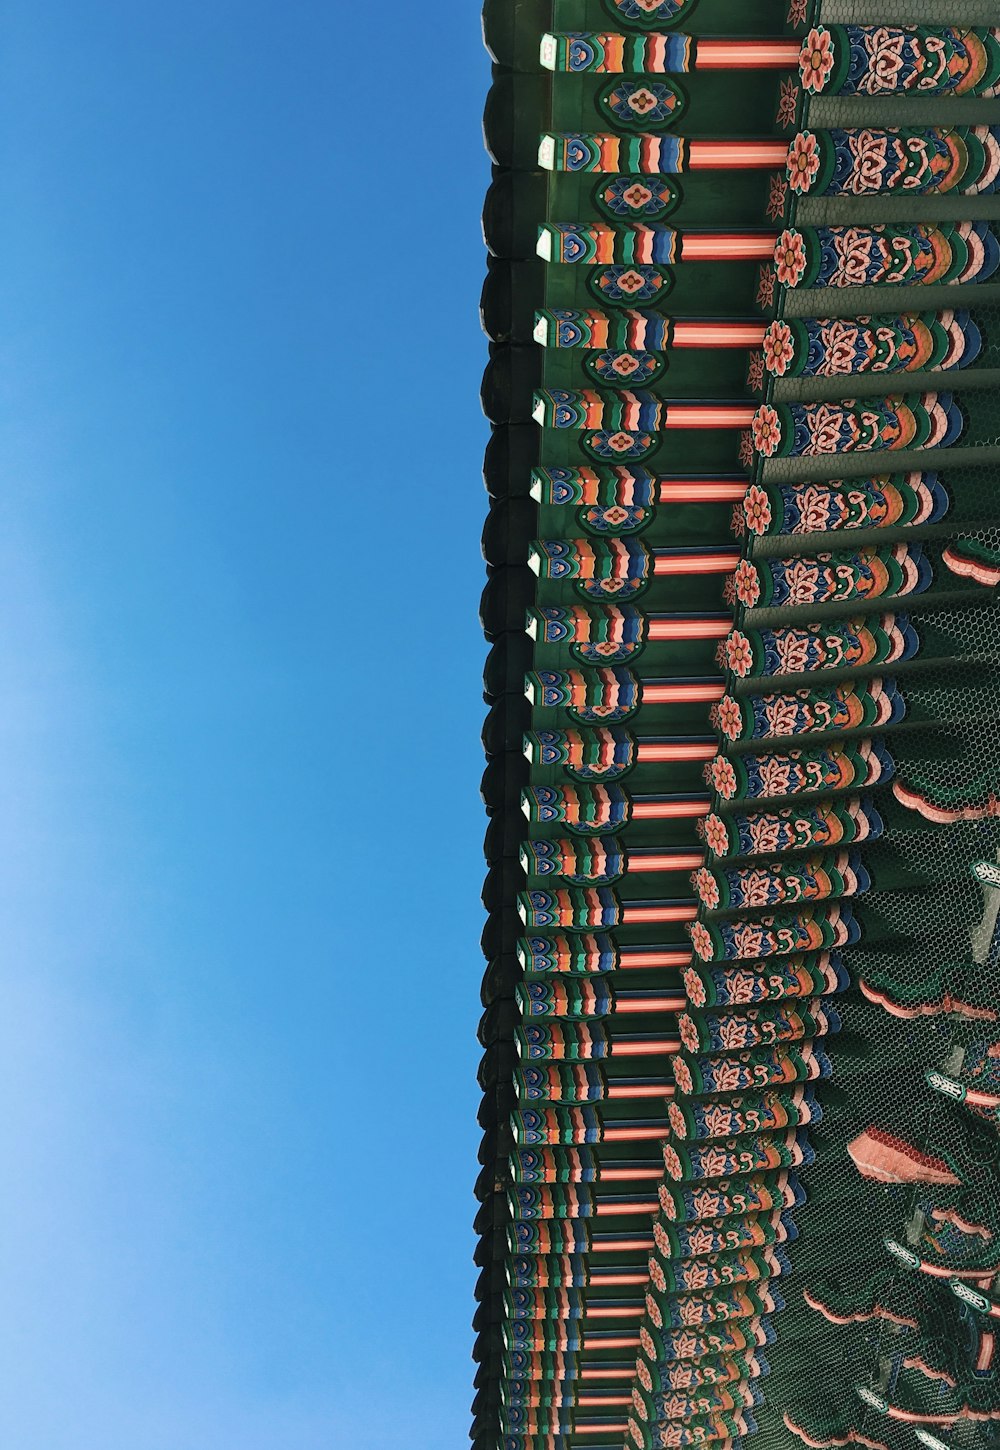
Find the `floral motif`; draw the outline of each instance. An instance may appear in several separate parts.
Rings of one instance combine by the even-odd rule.
[[[763,265],[759,270],[758,285],[756,295],[756,303],[761,310],[767,310],[773,305],[775,293],[775,272],[769,265]]]
[[[757,603],[760,597],[760,583],[757,569],[748,559],[741,559],[734,574],[734,586],[736,597],[744,607],[751,608]]]
[[[876,239],[872,232],[858,227],[845,227],[833,233],[832,242],[837,269],[830,280],[843,287],[864,285],[868,282],[872,256],[872,249]]]
[[[763,339],[763,357],[766,368],[772,375],[780,377],[785,375],[794,357],[795,351],[791,329],[787,323],[776,320],[769,324]]]
[[[623,431],[619,431],[607,437],[606,441],[607,447],[616,453],[627,453],[631,451],[634,445],[634,439],[632,434]]]
[[[624,202],[633,210],[638,210],[649,206],[655,199],[651,190],[647,184],[639,182],[633,182],[620,193]]]
[[[715,856],[727,855],[729,848],[729,833],[726,825],[722,818],[714,812],[704,818],[701,828],[706,844]]]
[[[750,391],[760,392],[764,386],[765,357],[763,353],[755,351],[749,355],[747,370],[747,386]]]
[[[729,999],[734,1005],[752,1002],[756,999],[758,992],[758,981],[752,972],[735,970],[726,975],[727,991]]]
[[[628,269],[618,274],[615,279],[618,290],[628,296],[633,296],[647,288],[647,277],[642,273],[634,269]]]
[[[808,0],[790,0],[789,8],[787,14],[786,20],[788,25],[793,26],[802,25],[805,21],[807,13]]]
[[[862,194],[881,191],[883,179],[889,166],[890,158],[889,152],[890,138],[886,132],[873,130],[869,128],[862,128],[847,135],[849,150],[853,164],[851,172],[846,178],[844,190],[856,194]]]
[[[740,877],[740,886],[743,898],[743,905],[747,907],[754,907],[768,904],[774,893],[771,876],[766,872],[758,870],[749,870],[742,873]]]
[[[784,229],[776,243],[774,256],[777,280],[783,286],[796,287],[806,269],[807,262],[804,238],[798,230]]]
[[[808,33],[799,56],[799,69],[802,86],[807,92],[818,93],[824,89],[834,65],[834,55],[832,37],[830,32],[821,27],[814,27]]]
[[[858,351],[864,340],[859,324],[866,320],[829,319],[818,326],[818,342],[823,356],[814,368],[815,376],[840,376],[849,375],[858,370],[856,366]]]
[[[771,854],[782,848],[782,832],[780,822],[773,816],[766,815],[748,819],[748,831],[751,850],[758,854]]]
[[[667,1280],[662,1266],[658,1258],[651,1256],[648,1261],[648,1270],[650,1279],[654,1286],[660,1293],[665,1293],[667,1286]]]
[[[808,455],[819,455],[840,452],[843,429],[851,422],[843,407],[828,403],[823,403],[813,408],[805,410],[805,423],[808,439],[803,452]]]
[[[812,603],[816,599],[821,581],[819,565],[810,559],[795,558],[784,571],[784,580],[787,591],[787,604],[801,604]]]
[[[693,887],[706,909],[713,910],[718,907],[720,896],[718,884],[713,873],[703,866],[696,872],[691,877]],[[695,978],[699,983],[701,979]],[[702,996],[704,992],[702,988]]]
[[[704,1307],[696,1300],[681,1299],[679,1303],[679,1316],[683,1324],[689,1326],[699,1324],[703,1321],[705,1314]]]
[[[776,116],[776,125],[783,129],[787,129],[795,125],[797,117],[799,97],[799,89],[794,79],[790,77],[781,80],[779,88],[779,101]]]
[[[766,533],[772,519],[771,505],[767,492],[757,484],[753,484],[748,490],[743,503],[743,512],[747,528],[755,535],[762,535]]]
[[[683,983],[686,996],[691,1006],[696,1007],[705,1006],[707,995],[703,979],[693,968],[688,967],[683,974]],[[671,1124],[675,1132],[683,1136],[683,1116],[673,1103],[669,1106],[679,1114],[682,1127],[679,1128],[671,1115]]]
[[[699,922],[689,924],[688,930],[694,949],[702,960],[710,960],[714,950],[711,935],[703,924]]]
[[[762,928],[755,924],[743,924],[732,930],[733,955],[735,959],[752,959],[760,956],[766,944]]]
[[[697,1052],[700,1045],[699,1035],[696,1024],[688,1014],[680,1014],[678,1021],[680,1038],[683,1045],[689,1052]],[[682,1170],[679,1158],[672,1148],[664,1147],[664,1160],[668,1171],[674,1179],[679,1179],[682,1175]],[[673,1155],[672,1159],[668,1159],[668,1153]]]
[[[631,93],[627,97],[628,104],[632,110],[641,116],[645,116],[649,112],[656,109],[658,103],[657,98],[647,86],[643,86]]]
[[[704,1130],[706,1135],[711,1138],[727,1136],[732,1132],[734,1125],[734,1115],[731,1108],[723,1104],[711,1103],[706,1106],[703,1116]]]
[[[752,435],[750,429],[743,429],[740,434],[738,449],[739,462],[745,467],[752,467],[754,460],[754,453]]]
[[[757,410],[751,424],[753,443],[758,453],[766,457],[773,456],[780,444],[781,431],[779,415],[773,407],[765,404]]]
[[[719,730],[731,740],[739,738],[743,728],[743,717],[740,705],[733,697],[727,695],[722,697],[712,712],[713,721]]]
[[[723,799],[728,800],[734,797],[738,788],[738,782],[735,769],[731,762],[723,756],[717,756],[705,769],[705,779]]]
[[[722,1092],[731,1092],[738,1088],[741,1084],[743,1073],[739,1064],[722,1059],[712,1063],[711,1068],[712,1090]]]
[[[786,164],[788,183],[793,191],[804,193],[810,190],[820,168],[819,143],[815,134],[807,131],[797,133],[790,144]]]
[[[688,1247],[691,1257],[698,1257],[713,1250],[715,1246],[715,1239],[711,1230],[707,1228],[694,1226],[690,1231],[688,1237]]]
[[[859,91],[869,94],[896,91],[899,87],[901,74],[906,67],[905,48],[908,40],[905,32],[897,28],[877,26],[865,37],[870,58],[868,68],[858,87]]]
[[[737,1016],[728,1016],[720,1021],[718,1025],[718,1034],[721,1047],[725,1050],[738,1050],[746,1047],[751,1039],[749,1025],[745,1018]]]
[[[724,653],[725,663],[730,670],[739,677],[744,678],[753,671],[753,651],[750,641],[745,634],[738,630],[733,630],[724,642]]]
[[[779,173],[775,173],[770,177],[768,198],[766,210],[768,217],[773,220],[779,219],[784,213],[787,201],[788,184],[786,178]]]
[[[694,1090],[694,1080],[688,1063],[681,1057],[675,1057],[673,1063],[673,1075],[675,1083],[684,1094],[690,1095]]]
[[[811,640],[800,631],[790,630],[775,631],[774,642],[777,660],[777,673],[790,674],[803,672],[809,668],[811,656]]]
[[[828,528],[831,505],[830,494],[821,488],[806,484],[802,489],[797,500],[800,513],[800,519],[796,531],[801,533],[822,532]]]

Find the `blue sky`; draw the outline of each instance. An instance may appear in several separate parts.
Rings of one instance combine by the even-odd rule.
[[[481,883],[479,533],[485,506],[478,379],[486,354],[475,314],[483,265],[478,216],[488,175],[478,122],[488,77],[475,5],[283,0],[7,0],[0,13],[0,1114],[0,1443],[15,1450],[401,1450],[451,1450],[467,1436],[471,1390],[472,1239]]]

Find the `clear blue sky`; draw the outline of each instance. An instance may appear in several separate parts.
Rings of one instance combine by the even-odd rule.
[[[479,532],[485,507],[478,383],[486,352],[476,313],[483,262],[478,216],[488,175],[479,122],[488,77],[475,2],[397,0],[7,0],[0,10],[0,946],[0,1446],[24,1450],[455,1450],[469,1431],[471,1326],[481,862]]]

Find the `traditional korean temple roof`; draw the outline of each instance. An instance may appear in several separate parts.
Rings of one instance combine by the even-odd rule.
[[[483,35],[495,65],[483,123],[494,174],[484,207],[488,515],[484,529],[486,869],[473,1423],[474,1450],[640,1450],[713,1444],[720,1449],[1000,1450],[1000,983],[1000,13],[994,0],[486,0]]]

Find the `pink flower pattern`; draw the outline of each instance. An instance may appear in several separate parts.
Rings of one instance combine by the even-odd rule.
[[[712,937],[704,925],[700,922],[694,922],[689,925],[688,929],[694,950],[702,960],[709,961],[714,953]]]
[[[741,735],[743,727],[743,717],[740,705],[733,697],[725,695],[718,703],[713,712],[713,718],[719,730],[731,740],[736,740]]]
[[[807,92],[818,93],[824,89],[834,66],[834,56],[833,41],[830,32],[821,27],[814,27],[808,33],[799,56],[799,69],[802,86]]]
[[[757,997],[758,981],[753,973],[736,970],[727,975],[727,987],[729,1000],[735,1005],[752,1002]]]
[[[795,356],[795,350],[791,328],[786,322],[776,320],[769,324],[763,339],[763,354],[764,364],[768,372],[777,377],[784,376]]]
[[[775,642],[779,668],[779,673],[793,674],[805,671],[809,666],[810,653],[808,637],[799,631],[783,630],[776,633]]]
[[[775,120],[777,126],[783,129],[788,129],[795,125],[797,117],[800,92],[799,87],[794,78],[790,77],[781,80],[779,88],[779,100]]]
[[[763,389],[765,368],[765,356],[763,352],[754,351],[750,354],[747,367],[747,388],[754,392],[759,392]]]
[[[714,910],[718,907],[720,896],[718,884],[713,873],[703,866],[692,875],[692,883],[699,898],[707,910]]]
[[[710,1147],[700,1150],[698,1156],[702,1175],[708,1179],[720,1177],[726,1173],[729,1160],[727,1153],[723,1149],[716,1147]]]
[[[794,192],[806,193],[810,190],[820,169],[819,143],[815,133],[804,131],[798,133],[790,142],[786,165],[788,184]]]
[[[819,566],[811,560],[799,558],[792,561],[785,571],[785,578],[789,604],[805,604],[814,602],[821,591],[821,572]]]
[[[868,281],[872,250],[876,238],[870,231],[856,227],[845,227],[833,232],[833,249],[838,263],[829,280],[829,284],[838,287],[850,287],[863,285]]]
[[[724,1105],[714,1103],[705,1108],[704,1119],[705,1129],[710,1137],[721,1137],[729,1135],[733,1128],[733,1115],[731,1109]]]
[[[723,799],[728,800],[734,797],[738,788],[738,783],[735,768],[729,760],[722,756],[717,756],[706,768],[706,780]]]
[[[860,80],[858,88],[860,92],[872,95],[892,93],[899,89],[900,76],[906,64],[904,50],[906,39],[904,31],[881,25],[868,34],[867,43],[870,59],[867,71]]]
[[[723,819],[718,814],[713,813],[706,817],[703,823],[703,834],[708,847],[714,855],[720,856],[726,855],[730,848],[729,831]]]
[[[701,977],[694,969],[689,967],[684,971],[683,980],[686,995],[690,1005],[697,1008],[705,1005],[707,998],[704,982]],[[675,1126],[675,1132],[680,1132]]]
[[[781,285],[792,288],[797,286],[806,269],[807,263],[804,238],[800,232],[787,228],[781,234],[775,247],[775,267],[777,280]]]
[[[856,195],[879,193],[882,189],[884,176],[888,166],[890,138],[885,132],[877,132],[867,127],[848,134],[848,145],[852,160],[851,170],[844,183],[845,190]]]
[[[734,959],[753,959],[760,956],[765,945],[764,933],[758,925],[747,923],[736,928],[732,933],[733,955]]]
[[[753,484],[748,490],[743,503],[743,511],[747,527],[752,534],[759,535],[766,533],[772,519],[772,512],[769,497],[765,490],[757,484]]]
[[[699,1050],[700,1044],[697,1026],[693,1018],[687,1012],[679,1015],[678,1022],[679,1032],[682,1044],[690,1052],[695,1053]],[[672,1171],[671,1163],[667,1158],[667,1153],[673,1153],[677,1156],[673,1149],[665,1148],[664,1153],[665,1165],[673,1178],[679,1179],[682,1175],[679,1159],[677,1159],[677,1172]]]
[[[858,322],[841,319],[831,319],[820,326],[818,340],[823,353],[822,359],[815,370],[817,376],[843,376],[852,374],[855,370],[855,356],[859,340]]]
[[[805,424],[810,438],[802,452],[809,456],[825,455],[841,451],[841,439],[844,423],[850,421],[843,408],[831,403],[822,403],[814,408],[805,410]]]
[[[741,559],[734,574],[734,586],[737,599],[744,607],[751,608],[758,602],[761,593],[759,576],[756,568],[748,559]]]
[[[781,432],[779,415],[772,406],[765,404],[758,409],[750,423],[754,446],[759,453],[766,457],[773,456],[780,444]]]
[[[775,173],[770,179],[768,199],[766,208],[768,219],[775,220],[781,218],[786,208],[788,191],[788,183],[785,177],[779,173]]]
[[[683,1177],[683,1167],[677,1151],[670,1145],[666,1143],[663,1147],[663,1159],[665,1168],[670,1177],[676,1181]]]
[[[686,1061],[680,1057],[676,1057],[673,1066],[673,1074],[676,1085],[686,1094],[691,1094],[694,1089],[694,1083],[690,1068]]]
[[[745,634],[735,629],[729,634],[724,643],[724,661],[726,666],[740,678],[744,678],[753,671],[753,651],[750,641]]]
[[[774,270],[768,265],[762,265],[759,271],[758,284],[756,295],[757,306],[762,310],[769,310],[774,303],[776,277]]]

